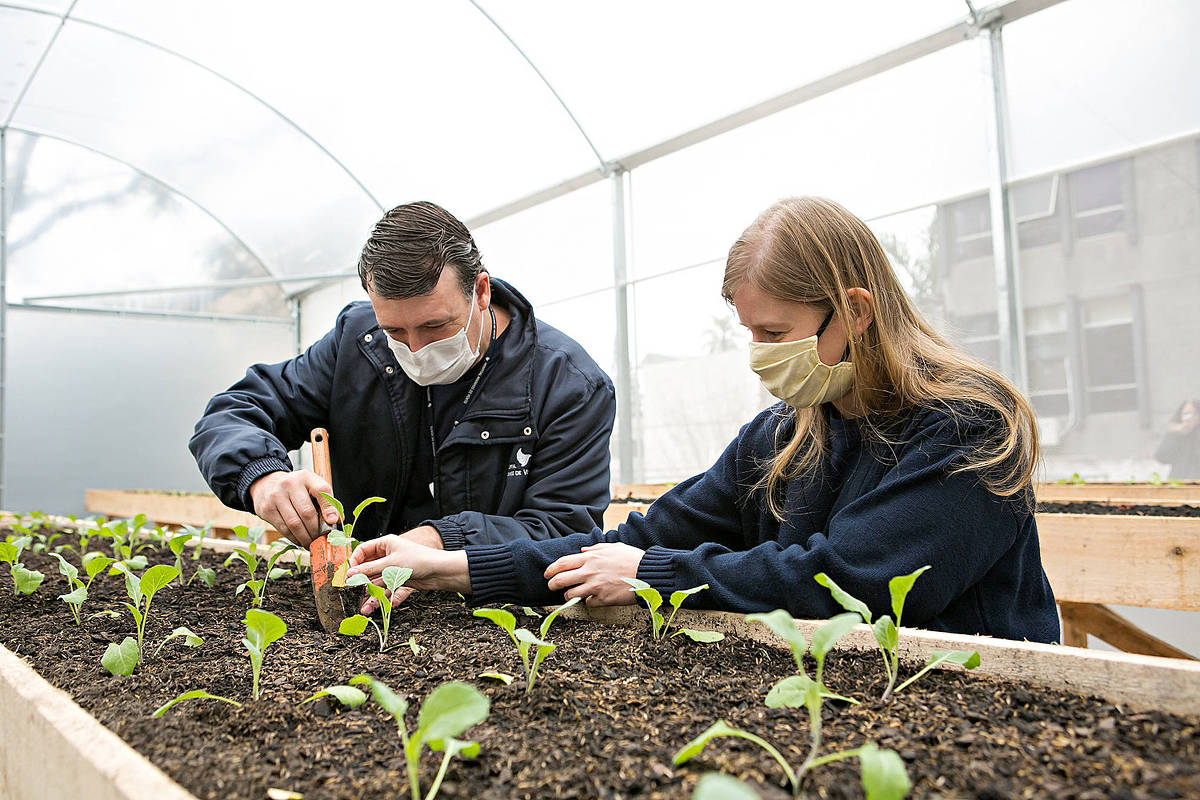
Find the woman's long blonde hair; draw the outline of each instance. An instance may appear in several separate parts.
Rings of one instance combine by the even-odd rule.
[[[951,473],[975,471],[988,490],[1002,497],[1017,495],[1030,486],[1039,452],[1034,412],[1028,401],[997,371],[954,348],[923,319],[902,288],[881,245],[865,223],[837,203],[817,196],[784,199],[764,211],[742,234],[729,251],[722,289],[722,296],[732,304],[734,293],[746,283],[777,299],[831,308],[843,323],[855,318],[846,291],[861,286],[873,297],[874,321],[861,336],[855,336],[848,325],[849,357],[854,373],[852,396],[866,416],[863,423],[881,440],[888,440],[873,420],[921,406],[939,408],[963,425],[989,419],[997,430],[959,463]],[[816,469],[824,456],[829,434],[826,419],[816,407],[796,410],[793,433],[786,443],[781,441],[786,424],[778,427],[775,453],[752,492],[762,491],[771,512],[782,521],[784,512],[777,491],[781,483]],[[1030,505],[1033,492],[1026,492],[1025,502]]]

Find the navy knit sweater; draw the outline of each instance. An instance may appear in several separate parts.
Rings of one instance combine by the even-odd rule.
[[[924,408],[886,420],[890,445],[864,434],[860,422],[841,418],[830,404],[822,407],[830,426],[830,446],[819,469],[782,487],[786,519],[781,523],[766,509],[760,493],[751,493],[773,451],[779,425],[788,434],[795,418],[782,403],[765,411],[744,427],[711,469],[682,483],[654,502],[645,516],[635,513],[615,531],[580,533],[559,539],[467,547],[473,603],[559,603],[563,596],[548,590],[542,573],[553,560],[600,541],[620,541],[646,550],[636,575],[664,593],[708,583],[711,588],[692,597],[691,606],[747,613],[783,608],[797,618],[826,618],[843,611],[812,577],[822,571],[878,614],[890,613],[889,579],[931,564],[909,594],[902,617],[905,625],[944,631],[1043,642],[1059,641],[1060,631],[1052,592],[1042,567],[1035,521],[1020,494],[1006,499],[988,492],[974,472],[949,473],[967,449],[977,447],[989,436],[988,422],[950,418],[944,411]]]

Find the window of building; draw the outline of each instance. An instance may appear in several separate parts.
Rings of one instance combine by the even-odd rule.
[[[1070,387],[1069,380],[1071,355],[1066,306],[1062,304],[1025,309],[1024,316],[1029,395],[1038,417],[1069,417],[1071,410]]]
[[[1139,409],[1138,362],[1135,350],[1135,325],[1131,299],[1127,294],[1119,296],[1087,299],[1084,304],[1083,340],[1087,404],[1090,413],[1120,412]]]
[[[1117,232],[1129,232],[1132,221],[1132,160],[1121,159],[1076,171],[1070,175],[1070,185],[1074,236],[1079,239]]]
[[[992,252],[991,233],[991,218],[988,194],[984,194],[951,203],[946,207],[948,234],[952,259],[955,262],[990,256]]]
[[[954,340],[969,353],[990,366],[1000,369],[1000,347],[997,315],[993,312],[981,314],[956,317],[953,321],[955,332]]]
[[[1060,242],[1062,236],[1062,227],[1058,213],[1060,176],[1054,175],[1016,184],[1010,187],[1009,193],[1014,221],[1017,228],[1019,246],[1024,249]]]

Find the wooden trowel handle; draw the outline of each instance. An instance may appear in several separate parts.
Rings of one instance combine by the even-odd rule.
[[[310,438],[312,453],[314,472],[332,486],[332,476],[330,462],[328,432],[323,428],[316,428],[311,431]]]
[[[326,536],[322,535],[312,540],[309,546],[315,605],[322,628],[328,633],[336,633],[344,616],[337,586],[344,585],[347,554],[345,547],[337,547],[330,545]],[[310,433],[314,471],[332,487],[328,432],[323,428],[315,428]]]

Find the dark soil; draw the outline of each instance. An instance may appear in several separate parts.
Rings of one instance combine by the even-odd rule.
[[[484,671],[521,672],[517,655],[505,632],[472,614],[457,597],[416,593],[394,616],[392,637],[398,644],[413,636],[422,649],[416,656],[405,646],[380,656],[370,631],[358,640],[324,635],[317,627],[307,575],[273,583],[265,607],[288,622],[288,634],[268,650],[262,674],[264,698],[250,701],[250,663],[239,641],[250,593],[233,596],[239,573],[206,554],[219,576],[217,586],[167,587],[155,598],[146,639],[154,647],[173,627],[186,624],[206,640],[197,650],[176,640],[129,678],[111,678],[99,663],[106,644],[135,633],[130,617],[91,619],[78,628],[56,595],[67,590],[52,560],[28,555],[27,563],[50,576],[34,597],[13,597],[7,575],[0,575],[0,641],[189,790],[203,798],[262,798],[269,786],[299,791],[309,798],[408,797],[396,724],[372,702],[347,712],[320,701],[298,708],[296,704],[324,686],[366,671],[412,699],[410,730],[420,701],[438,684],[453,679],[472,681],[491,698],[491,716],[467,734],[483,745],[479,759],[453,762],[439,798],[687,798],[701,773],[717,769],[751,782],[768,798],[788,797],[779,767],[761,750],[741,740],[719,740],[690,765],[672,767],[672,754],[719,717],[768,739],[796,766],[806,755],[807,721],[803,711],[764,707],[766,690],[794,669],[790,654],[736,637],[708,646],[678,638],[656,644],[646,632],[569,620],[557,620],[549,638],[560,646],[547,660],[530,697],[520,679],[507,686],[475,677]],[[883,685],[878,653],[831,654],[825,673],[832,690],[864,699],[862,706],[825,705],[826,753],[871,741],[901,753],[918,797],[1041,798],[1179,798],[1200,796],[1200,719],[1160,713],[1132,713],[1098,699],[1021,686],[960,672],[931,674],[884,706],[877,701]],[[820,767],[805,780],[803,797],[861,798],[856,761]],[[184,691],[200,688],[245,702],[241,709],[207,700],[180,704],[158,720],[149,716],[156,707]],[[84,613],[119,608],[124,586],[114,577],[96,581]],[[435,758],[427,753],[422,772],[425,789],[436,770]]]
[[[1036,507],[1037,512],[1054,514],[1063,513],[1105,515],[1168,516],[1175,517],[1193,517],[1200,516],[1200,507],[1189,505],[1163,506],[1157,505],[1144,505],[1110,504],[1094,502],[1072,502],[1068,503],[1038,503]]]

